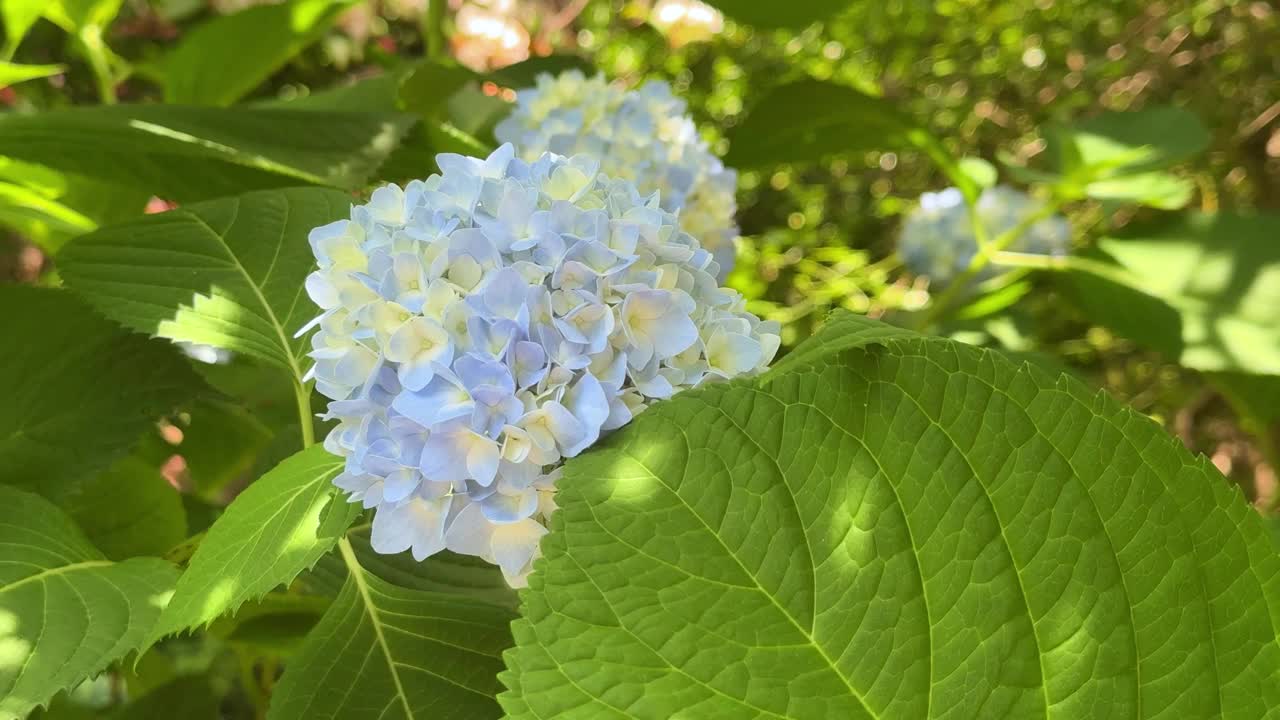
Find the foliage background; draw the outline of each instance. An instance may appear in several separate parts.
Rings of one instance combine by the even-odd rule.
[[[1034,166],[1044,161],[1048,128],[1100,112],[1172,104],[1193,112],[1211,132],[1211,148],[1176,171],[1194,182],[1191,208],[1280,210],[1280,11],[1267,1],[1127,2],[967,0],[852,3],[828,21],[796,29],[759,29],[719,17],[669,26],[662,21],[664,4],[639,0],[469,0],[431,9],[422,1],[293,2],[285,6],[320,15],[244,98],[261,102],[296,100],[329,88],[405,70],[434,48],[486,72],[533,56],[577,53],[612,78],[633,85],[654,77],[672,82],[720,153],[747,112],[773,85],[810,76],[880,93],[942,140],[953,154]],[[850,145],[860,148],[827,160],[742,172],[739,197],[743,247],[732,283],[751,298],[753,310],[786,322],[788,347],[802,341],[833,306],[893,320],[926,304],[930,287],[898,266],[893,250],[898,221],[920,193],[951,184],[920,152],[864,147],[852,122]],[[1275,497],[1274,449],[1280,442],[1275,415],[1252,411],[1239,395],[1093,322],[1052,283],[1037,278],[1035,291],[1001,317],[948,327],[957,338],[1051,358],[1165,425],[1191,448],[1205,453],[1265,511]],[[165,84],[177,49],[220,16],[233,16],[252,3],[229,0],[130,0],[103,25],[109,71],[82,38],[42,19],[10,53],[13,61],[30,65],[60,64],[59,73],[0,89],[0,100],[14,113],[100,103],[108,93],[128,102],[158,102],[174,91]],[[233,407],[169,418],[138,454],[185,490],[190,530],[197,531],[252,478],[292,451],[289,441],[267,429],[273,419],[292,415],[292,399],[265,397],[253,416]],[[192,667],[217,667],[215,693],[232,698],[229,706],[251,717],[274,681],[275,667],[251,659],[245,679],[245,655],[194,639],[174,642],[163,666],[113,674],[77,692],[90,705],[112,704],[130,683],[154,683]],[[3,202],[0,277],[7,282],[54,285],[59,277],[53,234]],[[1069,206],[1078,246],[1087,247],[1104,220],[1120,227],[1158,212],[1086,202]],[[510,99],[514,77],[498,75],[459,102],[477,131]],[[167,208],[173,199],[95,192],[104,218]],[[217,457],[199,444],[201,422],[233,428],[240,435],[235,458]],[[387,178],[429,174],[431,167],[388,165]],[[26,171],[0,156],[0,176],[7,181]],[[245,35],[246,53],[256,56],[264,40]],[[191,476],[217,477],[191,492]],[[67,702],[49,714],[78,712]],[[299,639],[284,632],[282,646]]]

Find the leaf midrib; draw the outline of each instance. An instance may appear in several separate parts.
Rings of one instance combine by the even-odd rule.
[[[366,612],[374,629],[377,641],[395,686],[397,697],[400,701],[409,720],[413,720],[415,716],[408,700],[399,672],[397,664],[392,656],[383,630],[382,623],[363,574],[363,570],[355,556],[349,541],[345,536],[339,542],[339,548],[350,575],[359,593]]]
[[[224,237],[219,233],[203,218],[194,213],[186,213],[211,235],[226,253],[234,266],[249,287],[267,315],[268,320],[274,329],[294,380],[297,384],[302,382],[302,373],[282,325],[264,294],[235,253],[227,243]],[[240,203],[238,198],[234,200],[232,219],[228,223],[228,229],[235,223],[239,212]],[[284,230],[282,226],[282,236],[277,248],[282,244]]]

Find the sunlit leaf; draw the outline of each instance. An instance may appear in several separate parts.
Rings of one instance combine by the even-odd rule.
[[[1194,457],[1156,424],[1079,383],[965,344],[906,335],[843,313],[774,370],[759,378],[706,387],[657,404],[600,445],[567,463],[550,529],[523,599],[501,700],[510,718],[1013,718],[1269,718],[1280,705],[1280,653],[1274,620],[1280,613],[1280,562],[1259,516],[1203,457]]]
[[[205,344],[238,352],[272,363],[300,379],[306,368],[307,339],[292,337],[317,311],[305,296],[304,279],[315,263],[306,236],[311,229],[347,215],[350,198],[339,192],[314,187],[249,193],[239,197],[201,203],[107,227],[73,241],[58,256],[64,281],[104,314],[136,330],[174,340]]]
[[[1162,353],[1188,367],[1213,371],[1228,371],[1280,375],[1280,242],[1280,217],[1275,214],[1188,213],[1126,228],[1121,234],[1099,240],[1098,247],[1115,265],[1099,265],[1112,272],[1095,272],[1087,267],[1066,273],[1074,300],[1091,320]]]
[[[0,718],[23,718],[35,707],[46,704],[56,693],[89,678],[140,646],[163,605],[165,593],[171,588],[178,572],[163,560],[139,557],[119,564],[106,559],[58,508],[35,495],[0,485],[0,547],[5,548],[0,568]]]
[[[0,25],[3,25],[4,43],[0,56],[6,59],[11,58],[27,33],[40,17],[46,4],[45,0],[0,0]]]
[[[6,62],[0,62],[0,88],[29,80],[47,77],[59,74],[65,71],[65,67],[61,65],[23,65]]]
[[[289,582],[311,566],[334,545],[358,511],[358,505],[348,505],[335,495],[331,480],[342,470],[342,461],[317,445],[290,457],[239,495],[210,529],[191,558],[151,636],[151,642],[170,634],[203,626],[245,603]]]

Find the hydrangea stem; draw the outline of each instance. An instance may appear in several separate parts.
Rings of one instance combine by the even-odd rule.
[[[310,390],[307,384],[294,380],[293,384],[299,417],[303,447],[304,449],[314,444],[315,440],[313,419],[311,409]]]
[[[428,0],[428,6],[422,20],[422,32],[426,47],[426,56],[433,60],[439,60],[445,57],[447,52],[444,25],[447,6],[445,0]]]
[[[981,224],[977,219],[976,209],[971,203],[969,209],[978,242],[978,250],[966,269],[951,281],[947,288],[934,299],[924,313],[918,327],[922,330],[932,325],[940,319],[962,295],[966,287],[992,262],[993,258],[1004,251],[1018,238],[1032,226],[1056,213],[1059,208],[1059,202],[1055,200],[1046,204],[1035,212],[1029,214],[1011,228],[989,242],[985,242],[985,228],[981,228],[981,233],[977,232]]]
[[[81,29],[78,35],[78,39],[85,52],[86,58],[94,74],[100,97],[100,101],[104,104],[114,104],[118,101],[115,89],[115,80],[105,44],[102,39],[101,28],[95,25],[90,25]]]

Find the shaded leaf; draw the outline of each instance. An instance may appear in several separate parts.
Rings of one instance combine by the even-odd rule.
[[[538,75],[543,74],[558,75],[572,70],[576,70],[589,76],[599,72],[587,58],[578,55],[560,54],[545,56],[535,56],[520,62],[489,72],[486,77],[500,85],[518,90],[534,86]]]
[[[343,10],[353,4],[354,0],[289,0],[281,3],[251,7],[229,15],[219,16],[193,29],[161,63],[165,100],[170,103],[224,106],[234,103],[255,89],[304,49],[321,38]]]
[[[500,688],[496,676],[502,665],[501,652],[510,645],[511,611],[459,596],[399,588],[361,569],[349,547],[339,546],[351,571],[337,599],[292,659],[273,695],[268,720],[318,720],[373,716],[390,719],[477,720],[502,716],[494,697]]]
[[[109,559],[122,560],[137,556],[161,556],[187,536],[187,522],[182,497],[163,477],[157,466],[130,454],[118,461],[105,472],[83,484],[79,491],[63,502],[63,506],[94,545]]]
[[[5,662],[0,663],[0,717],[19,719],[36,707],[47,703],[55,694],[93,676],[140,645],[163,605],[164,595],[172,586],[178,571],[160,559],[136,558],[117,564],[106,559],[58,508],[37,496],[0,485],[0,544],[4,549],[4,561],[0,563],[0,651]]]
[[[765,376],[690,391],[654,407],[589,452],[567,462],[542,560],[535,565],[503,679],[511,691],[499,697],[510,717],[671,718],[1000,718],[1270,717],[1280,705],[1280,655],[1275,624],[1280,614],[1280,563],[1260,519],[1204,457],[1194,457],[1154,423],[1079,383],[965,344],[896,334],[871,321],[844,314]]]
[[[274,433],[243,406],[216,400],[201,400],[189,410],[190,422],[183,426],[183,441],[173,450],[182,456],[196,494],[208,501],[225,501],[223,494],[228,486],[244,476],[254,465],[259,455],[272,441]]]
[[[462,595],[490,604],[515,609],[517,596],[506,582],[497,566],[475,557],[442,551],[421,562],[417,561],[407,552],[392,555],[380,554],[372,549],[370,541],[371,525],[363,524],[351,528],[347,534],[353,552],[364,570],[384,581],[405,589]],[[333,595],[337,595],[348,577],[347,565],[338,554],[328,554],[305,577],[306,585],[315,591]]]
[[[0,114],[0,153],[14,158],[141,189],[167,199],[188,202],[260,189],[308,183],[350,189],[359,188],[390,154],[414,120],[402,114],[314,111],[254,108],[229,109],[167,105],[122,105],[61,109],[32,114]]]
[[[717,8],[730,17],[741,22],[766,28],[777,28],[800,29],[812,23],[826,18],[848,7],[850,3],[844,0],[792,0],[788,2],[779,2],[775,0],[709,0],[709,4]]]
[[[724,162],[731,167],[759,167],[782,163],[810,162],[845,153],[937,145],[923,128],[896,108],[892,102],[843,85],[816,80],[803,80],[772,89],[759,99],[739,125],[729,132],[730,148]]]
[[[143,432],[176,405],[203,390],[203,384],[172,347],[131,334],[96,315],[75,296],[67,291],[8,285],[0,287],[0,335],[10,342],[0,390],[0,481],[53,495],[65,491],[68,485],[90,478],[129,452]]]
[[[69,244],[58,257],[64,281],[103,313],[133,329],[177,341],[189,341],[231,350],[273,363],[301,380],[309,347],[306,337],[294,338],[295,332],[318,313],[305,294],[304,281],[315,263],[306,236],[311,229],[347,215],[351,199],[340,192],[318,188],[297,188],[274,191],[262,191],[188,206],[98,230]]]

